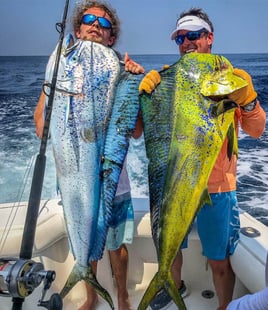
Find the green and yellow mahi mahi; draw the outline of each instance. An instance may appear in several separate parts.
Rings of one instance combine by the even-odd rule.
[[[171,266],[182,243],[199,209],[206,203],[211,203],[207,188],[208,179],[226,137],[228,137],[230,156],[237,150],[237,142],[234,127],[234,112],[237,105],[228,99],[221,99],[235,90],[246,86],[246,82],[233,74],[233,67],[225,57],[216,55],[191,53],[184,56],[175,64],[160,73],[161,77],[161,83],[151,95],[143,93],[140,98],[142,111],[146,151],[149,161],[148,171],[149,175],[150,207],[151,215],[152,233],[157,251],[159,264],[158,270],[148,287],[139,305],[138,310],[146,309],[153,298],[160,289],[165,288],[176,304],[179,309],[186,309],[184,302],[179,294],[170,272]]]

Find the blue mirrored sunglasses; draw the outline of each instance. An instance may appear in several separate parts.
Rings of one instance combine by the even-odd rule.
[[[198,31],[189,31],[188,33],[176,36],[175,39],[176,44],[178,45],[182,45],[184,42],[184,41],[186,37],[189,41],[193,41],[199,39],[200,39],[202,33],[207,33],[207,30],[203,29],[202,29]]]
[[[85,14],[87,15],[83,15],[82,19],[82,23],[88,25],[92,25],[97,19],[99,24],[102,28],[108,29],[110,29],[112,28],[112,24],[111,23],[107,18],[103,17],[96,16],[92,14]]]

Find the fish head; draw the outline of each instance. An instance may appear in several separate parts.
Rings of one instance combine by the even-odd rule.
[[[83,41],[79,40],[78,41],[64,50],[60,59],[60,63],[58,75],[57,86],[58,90],[66,93],[72,95],[78,95],[82,93],[82,91],[84,76],[83,69],[81,63],[81,55],[83,51]]]
[[[226,96],[231,93],[235,91],[248,85],[247,81],[238,76],[233,73],[233,67],[229,61],[223,56],[216,56],[215,60],[217,63],[216,68],[213,72],[209,72],[205,78],[201,86],[201,91],[202,95],[209,97],[217,97],[217,96],[221,97]]]
[[[66,94],[71,93],[81,93],[81,77],[79,80],[81,69],[79,71],[79,54],[81,53],[82,45],[80,41],[74,42],[73,35],[69,34],[63,39],[57,72],[56,90]],[[44,89],[45,93],[49,95],[52,81],[54,75],[56,60],[58,53],[59,43],[51,55],[47,64],[46,69]]]

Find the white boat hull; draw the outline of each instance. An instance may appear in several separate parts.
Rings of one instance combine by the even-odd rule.
[[[37,224],[33,260],[44,265],[45,270],[56,270],[56,278],[48,292],[45,299],[49,298],[51,294],[60,292],[74,263],[72,255],[69,251],[69,247],[61,205],[58,199],[41,202],[40,208],[41,212]],[[135,220],[135,236],[133,244],[128,246],[129,256],[128,282],[130,297],[135,310],[147,286],[157,269],[156,251],[151,237],[150,218],[148,208],[148,198],[134,198]],[[235,254],[230,259],[237,277],[235,289],[234,298],[250,292],[255,292],[265,287],[265,269],[266,255],[268,248],[268,228],[246,213],[241,213],[241,227],[252,227],[260,231],[260,236],[256,238],[250,238],[242,235]],[[210,270],[205,259],[202,255],[201,245],[194,225],[190,235],[188,249],[183,251],[184,260],[183,269],[183,277],[190,293],[185,299],[187,309],[212,310],[217,309],[217,298],[215,294]],[[2,236],[12,210],[16,210],[16,216],[4,245],[0,244],[0,257],[18,257],[27,207],[27,203],[21,203],[19,207],[9,204],[0,204],[0,235]],[[117,294],[107,252],[105,251],[103,259],[98,263],[98,280],[110,293],[116,306],[117,300]],[[82,282],[74,287],[64,300],[63,310],[77,310],[83,303],[85,299],[85,290]],[[42,292],[43,284],[41,283],[30,296],[26,297],[22,309],[33,310],[38,309],[37,304]],[[0,296],[1,310],[12,310],[12,298]],[[108,304],[100,298],[97,310],[109,309]],[[168,309],[176,309],[174,303]]]

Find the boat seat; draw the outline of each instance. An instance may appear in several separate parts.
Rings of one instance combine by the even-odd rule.
[[[128,275],[129,286],[139,284],[144,281],[146,265],[155,265],[155,268],[157,268],[157,257],[155,247],[153,243],[151,231],[149,206],[147,198],[133,198],[133,205],[135,213],[135,218],[134,239],[132,245],[128,246],[129,258],[129,270]],[[196,223],[194,223],[191,230],[189,237],[190,240],[199,240],[199,237],[197,233]],[[140,251],[141,248],[146,250]]]
[[[251,233],[247,236],[240,232],[240,239],[236,249],[234,253],[230,259],[232,267],[236,275],[251,293],[254,293],[261,290],[265,287],[265,272],[266,258],[268,246],[267,229],[265,225],[258,221],[246,212],[242,212],[240,215],[241,228],[242,232],[245,227],[249,232],[253,232],[255,228],[259,233],[259,235],[255,237],[253,233]]]
[[[64,261],[68,253],[68,246],[64,251],[55,248],[55,246],[61,243],[66,245],[67,240],[67,235],[60,200],[56,199],[54,200],[41,201],[40,206],[40,211],[37,223],[33,253],[33,257],[40,256],[47,256],[56,261]],[[0,235],[2,236],[8,232],[7,236],[2,241],[0,251],[0,256],[16,257],[19,255],[27,209],[28,203],[21,203],[18,207],[10,204],[4,204],[1,209],[0,230]],[[1,223],[1,219],[6,221],[12,214],[16,214],[10,230],[6,229],[6,223]],[[66,239],[66,241],[62,243],[62,239]]]

